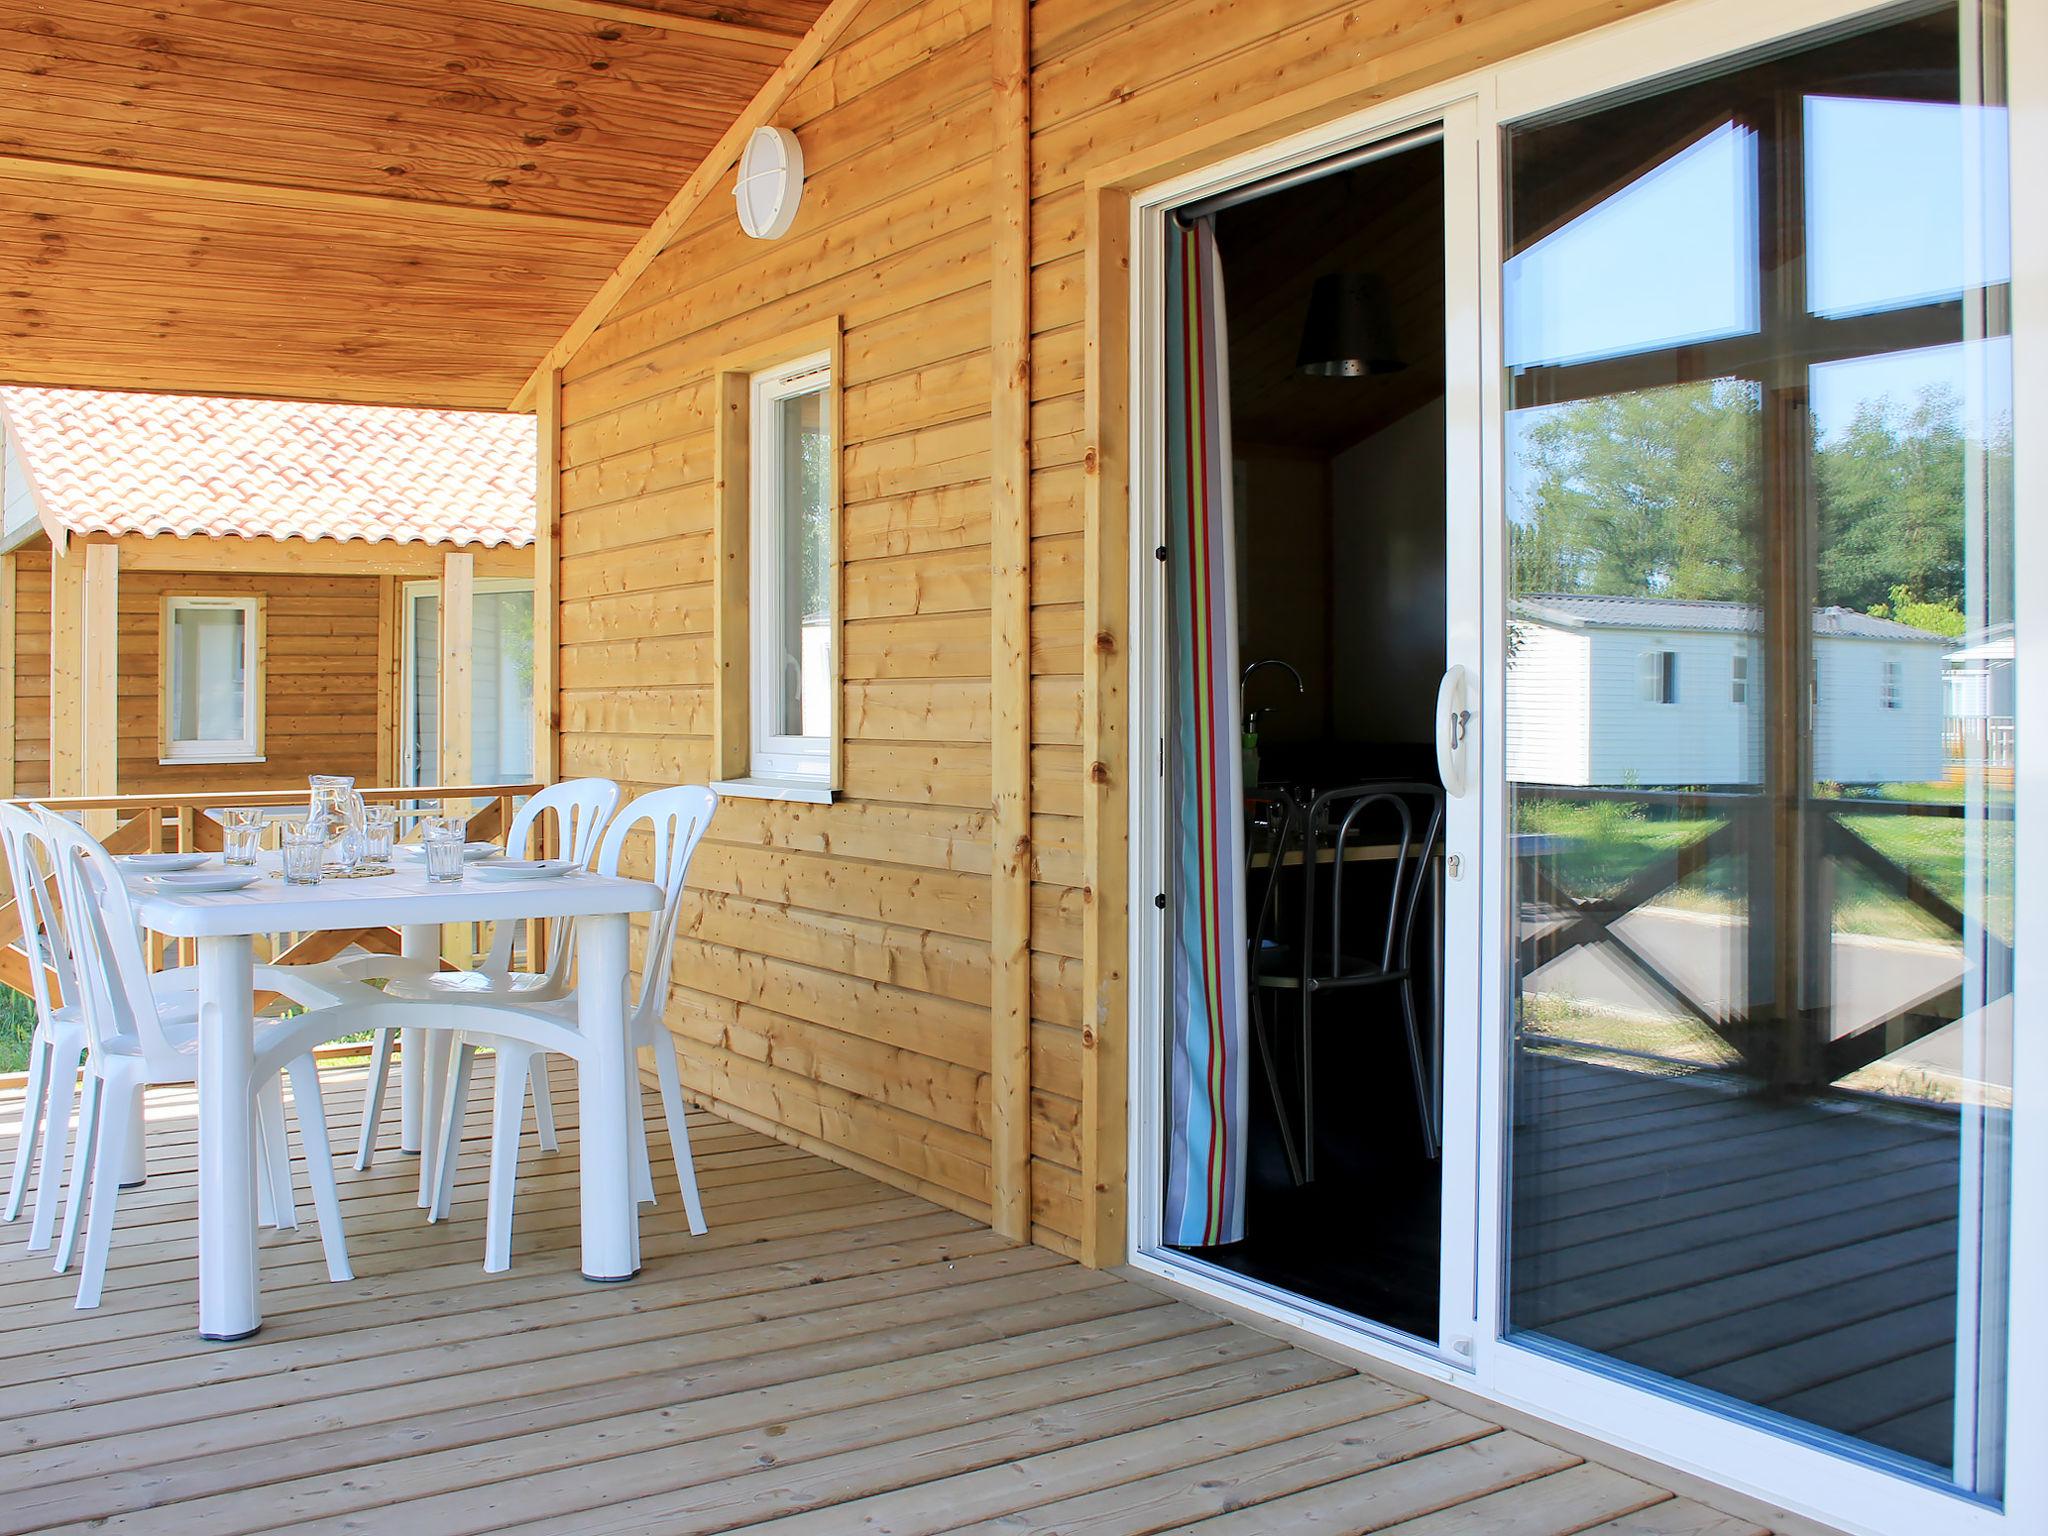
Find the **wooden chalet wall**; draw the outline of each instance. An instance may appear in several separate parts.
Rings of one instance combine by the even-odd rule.
[[[13,672],[9,681],[14,705],[13,780],[12,793],[27,796],[49,793],[50,753],[50,654],[51,564],[47,546],[36,544],[23,547],[12,556],[15,568],[13,599]]]
[[[804,206],[789,236],[762,244],[739,233],[723,176],[560,369],[560,771],[649,784],[711,778],[714,377],[722,359],[835,316],[843,323],[843,647],[846,795],[830,808],[728,799],[694,869],[670,1012],[691,1086],[736,1118],[983,1217],[1002,1214],[1003,1041],[1015,1039],[1008,944],[1029,938],[1029,1233],[1095,1263],[1122,1257],[1124,1064],[1121,1046],[1123,703],[1121,420],[1090,411],[1090,332],[1100,336],[1098,389],[1115,407],[1124,274],[1088,234],[1102,207],[1087,185],[1150,165],[1153,179],[1647,7],[1655,0],[1362,0],[1039,0],[869,0],[769,117],[799,135],[807,164]],[[1007,883],[1017,844],[997,820],[1028,804],[1028,920]],[[1028,352],[1028,472],[1017,466],[1025,408],[992,358]],[[1029,92],[1001,89],[1004,55],[1029,37]],[[1028,600],[1028,689],[1006,642]],[[1005,334],[1029,313],[1029,347]]]
[[[303,786],[309,773],[347,773],[365,785],[378,782],[379,579],[374,576],[122,571],[119,577],[119,793],[190,792]],[[161,630],[163,598],[174,595],[264,598],[265,762],[160,764],[158,743],[161,702]]]

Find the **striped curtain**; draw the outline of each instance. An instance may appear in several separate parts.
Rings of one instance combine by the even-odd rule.
[[[1211,1246],[1242,1239],[1249,1040],[1245,934],[1246,868],[1241,768],[1228,369],[1222,275],[1211,218],[1168,230],[1166,528],[1170,683],[1167,764],[1169,887],[1168,997],[1170,1049],[1168,1169],[1164,1241],[1177,1247]]]

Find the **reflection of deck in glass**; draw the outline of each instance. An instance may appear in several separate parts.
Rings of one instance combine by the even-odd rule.
[[[1853,1100],[1765,1100],[1718,1072],[1663,1076],[1526,1049],[1518,1057],[1515,1149],[1517,1205],[1512,1324],[1944,1467],[1951,1462],[1957,1304],[1958,1125],[1953,1114]]]

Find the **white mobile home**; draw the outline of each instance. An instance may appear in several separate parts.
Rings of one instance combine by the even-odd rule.
[[[1733,602],[1541,593],[1516,604],[1510,665],[1515,676],[1507,722],[1507,774],[1513,781],[1574,786],[1746,785],[1762,781],[1764,682],[1760,671],[1761,617],[1755,605]],[[1930,780],[1944,770],[1944,638],[1898,622],[1825,606],[1813,611],[1813,700],[1815,777],[1822,782],[1861,784]]]

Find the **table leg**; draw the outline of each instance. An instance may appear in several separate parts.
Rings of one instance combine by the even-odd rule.
[[[422,1116],[424,1103],[438,1101],[438,1095],[430,1093],[426,1077],[423,1040],[426,1031],[405,1028],[400,1035],[401,1059],[400,1063],[401,1151],[407,1153],[419,1153],[422,1147]],[[440,952],[440,929],[434,925],[407,925],[401,931],[401,952],[405,957],[438,960]]]
[[[637,1213],[631,1170],[630,1114],[639,1114],[632,1053],[626,1035],[625,995],[628,966],[628,920],[622,913],[581,918],[577,926],[578,1023],[586,1046],[578,1071],[582,1268],[585,1279],[611,1281],[631,1278],[639,1268]]]
[[[260,1328],[252,1079],[254,1061],[253,946],[248,936],[223,936],[198,939],[198,1215],[200,1334],[203,1339],[225,1341],[246,1337]]]

